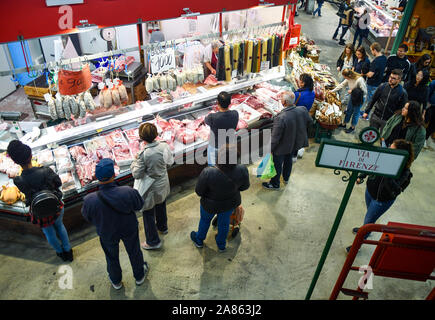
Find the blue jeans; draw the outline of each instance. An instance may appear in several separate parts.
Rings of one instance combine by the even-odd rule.
[[[318,16],[321,16],[321,9],[323,5],[323,3],[321,4],[319,4],[317,9],[313,12],[313,16],[317,15],[315,14],[318,13]]]
[[[395,198],[394,200],[386,201],[380,201],[376,200],[372,197],[368,191],[368,189],[366,189],[365,195],[365,199],[367,210],[364,220],[364,225],[367,224],[375,223],[392,205],[395,201]],[[370,235],[368,234],[367,234],[365,238],[366,238]]]
[[[100,237],[100,243],[106,256],[107,268],[110,280],[115,284],[121,283],[122,277],[122,271],[119,260],[119,242],[122,240],[126,249],[133,271],[134,278],[137,280],[141,280],[144,276],[145,272],[143,255],[140,246],[138,229],[134,232],[129,234],[111,235],[110,238],[104,239]]]
[[[378,86],[367,85],[367,97],[366,104],[367,102],[366,106],[366,108],[369,103],[370,103],[373,96],[375,92],[378,87]]]
[[[344,121],[346,125],[352,117],[351,125],[354,129],[355,128],[358,122],[360,114],[360,110],[362,105],[354,106],[353,107],[352,101],[350,98],[349,100],[345,117]]]
[[[223,250],[226,246],[226,239],[228,234],[231,214],[233,213],[234,209],[217,214],[217,223],[218,233],[216,237],[216,242],[219,249]],[[201,205],[200,208],[200,213],[201,215],[198,228],[198,232],[196,234],[196,239],[198,244],[202,244],[205,239],[212,220],[215,214],[211,214],[206,211]]]
[[[284,155],[277,155],[273,154],[273,160],[276,172],[276,174],[270,181],[270,182],[273,186],[278,187],[280,186],[280,182],[281,172],[285,181],[288,181],[292,170],[292,163],[293,165],[292,157],[296,157],[297,155],[297,150],[295,153],[291,153]]]
[[[71,247],[69,241],[68,234],[64,225],[63,222],[64,209],[63,208],[59,217],[58,217],[53,225],[43,228],[41,228],[43,233],[44,233],[49,244],[54,248],[57,253],[62,253],[63,251],[67,252],[71,250]],[[62,242],[59,243],[58,236]]]
[[[357,27],[355,33],[353,41],[353,43],[354,47],[357,40],[357,38],[359,38],[358,42],[358,46],[355,48],[359,48],[362,44],[363,40],[366,36],[366,31],[361,29]]]
[[[218,150],[217,148],[213,147],[209,144],[207,148],[207,156],[208,166],[214,166],[216,163],[217,152]]]

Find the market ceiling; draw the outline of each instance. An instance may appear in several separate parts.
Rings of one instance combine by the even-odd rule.
[[[261,0],[221,0],[215,1],[193,0],[161,0],[151,1],[129,0],[22,0],[5,1],[1,0],[0,5],[0,11],[2,15],[0,22],[0,43],[15,42],[21,36],[25,39],[38,38],[67,33],[78,32],[76,26],[81,25],[80,20],[87,20],[89,24],[95,24],[100,28],[125,25],[138,23],[140,18],[142,22],[162,20],[176,18],[186,13],[183,9],[189,8],[190,12],[204,14],[245,9],[260,5]],[[46,6],[49,2],[64,3],[83,2],[79,4],[71,4],[69,8],[63,8],[59,5],[53,6]],[[296,0],[269,0],[275,5],[286,5]]]

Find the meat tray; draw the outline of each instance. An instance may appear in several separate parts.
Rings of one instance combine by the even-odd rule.
[[[243,103],[230,108],[233,110],[236,110],[239,114],[239,119],[245,120],[248,124],[251,124],[257,121],[261,118],[261,113],[260,113],[252,108]]]

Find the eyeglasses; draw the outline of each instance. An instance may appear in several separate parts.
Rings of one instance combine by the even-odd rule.
[[[397,81],[401,79],[399,78],[398,78],[390,76],[389,78],[392,80],[393,80]]]

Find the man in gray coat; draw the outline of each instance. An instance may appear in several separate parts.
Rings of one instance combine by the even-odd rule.
[[[292,170],[292,157],[296,156],[299,149],[308,146],[308,140],[307,129],[312,120],[308,113],[307,109],[303,106],[294,106],[295,96],[293,92],[285,92],[281,98],[281,102],[285,108],[274,120],[272,132],[271,151],[277,175],[269,181],[262,184],[264,188],[272,190],[280,190],[280,178],[282,173],[285,185],[287,184]]]

